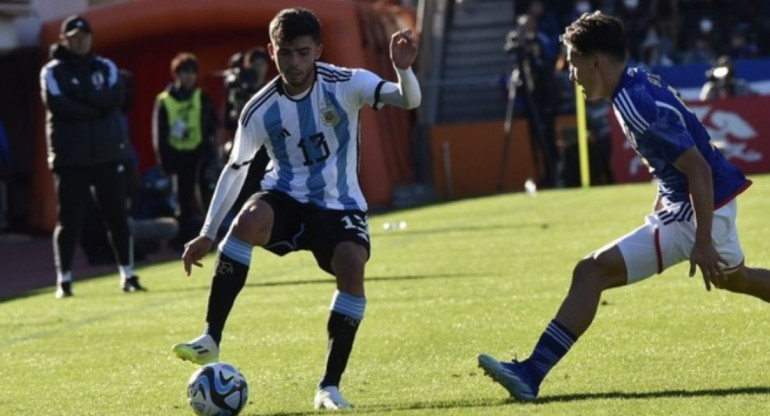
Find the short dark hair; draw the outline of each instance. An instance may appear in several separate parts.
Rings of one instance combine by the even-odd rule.
[[[186,52],[179,53],[172,59],[170,67],[172,75],[175,75],[182,71],[189,70],[196,72],[198,71],[198,61],[195,55],[191,53]]]
[[[320,43],[321,33],[321,24],[317,17],[308,9],[298,7],[281,10],[271,21],[269,27],[269,34],[272,42],[277,43],[290,42],[299,37],[309,35],[316,43]]]
[[[571,47],[581,55],[591,55],[595,53],[604,53],[623,63],[626,59],[627,45],[625,31],[622,23],[615,17],[598,11],[591,13],[585,13],[567,27],[560,39],[564,44]]]

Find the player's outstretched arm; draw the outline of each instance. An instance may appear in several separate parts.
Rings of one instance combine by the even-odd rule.
[[[397,84],[389,83],[384,85],[381,95],[381,102],[402,108],[411,109],[418,107],[421,101],[421,93],[418,81],[411,68],[416,58],[418,49],[417,44],[417,40],[411,29],[405,29],[397,32],[392,35],[390,45],[390,58],[396,71],[398,80]]]

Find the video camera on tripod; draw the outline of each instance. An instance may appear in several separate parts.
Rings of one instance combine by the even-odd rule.
[[[523,39],[519,29],[515,29],[508,32],[505,39],[504,47],[504,51],[509,54],[524,52],[526,51],[528,45],[531,43],[531,39]]]
[[[513,57],[513,70],[510,87],[518,87],[523,79],[529,91],[533,89],[531,69],[531,60],[537,56],[540,51],[535,32],[533,29],[533,22],[528,15],[520,15],[516,21],[516,28],[507,33],[503,47],[504,51]]]
[[[507,54],[515,54],[518,56],[525,52],[532,53],[532,47],[536,44],[535,35],[532,29],[532,23],[529,16],[525,15],[522,15],[517,18],[516,24],[516,28],[507,33],[503,49]]]
[[[517,91],[520,87],[525,97],[523,101],[531,131],[531,140],[538,145],[531,146],[536,170],[539,170],[539,160],[536,148],[544,148],[547,139],[543,124],[543,116],[539,107],[534,104],[534,95],[536,87],[535,80],[537,74],[533,73],[542,63],[542,47],[538,41],[535,23],[527,14],[517,17],[516,28],[508,32],[505,38],[504,51],[513,57],[513,63],[508,85],[508,98],[506,107],[504,127],[504,140],[498,189],[502,192],[504,181],[504,174],[508,160],[508,155],[512,132],[512,123]],[[547,154],[543,151],[543,158],[546,166],[551,166],[552,162]]]

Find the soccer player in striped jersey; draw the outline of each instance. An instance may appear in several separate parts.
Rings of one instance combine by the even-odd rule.
[[[210,291],[205,331],[199,338],[173,346],[173,351],[180,358],[201,364],[218,360],[220,343],[225,322],[236,298],[245,283],[253,246],[260,246],[278,255],[300,250],[311,250],[321,269],[335,276],[338,287],[332,298],[328,323],[328,344],[326,368],[314,398],[314,408],[343,409],[352,407],[339,391],[340,378],[346,367],[356,333],[365,311],[364,270],[370,251],[366,203],[358,182],[359,144],[359,109],[366,104],[378,108],[385,104],[412,110],[420,104],[421,94],[417,80],[411,68],[417,54],[417,42],[410,30],[401,30],[391,36],[390,57],[398,78],[397,82],[387,82],[368,70],[343,68],[318,61],[322,51],[320,22],[309,9],[292,8],[280,11],[270,23],[268,52],[280,75],[255,94],[242,111],[229,162],[221,175],[199,237],[187,243],[183,255],[184,269],[189,276],[192,266],[201,266],[200,259],[210,252],[218,227],[233,203],[245,179],[248,164],[257,150],[264,144],[271,159],[272,169],[266,173],[262,183],[263,191],[252,196],[243,206],[221,244]]]
[[[689,260],[691,278],[700,269],[707,291],[714,287],[748,295],[770,302],[770,270],[746,267],[735,224],[737,210],[736,197],[752,184],[737,168],[726,160],[712,144],[704,126],[682,101],[677,93],[658,77],[643,70],[626,66],[626,41],[622,24],[614,17],[598,12],[584,14],[567,28],[562,40],[566,47],[571,80],[578,83],[589,100],[605,99],[612,102],[616,117],[630,143],[657,179],[658,190],[651,214],[647,216],[644,225],[585,257],[574,268],[571,287],[555,317],[546,328],[528,359],[523,361],[501,362],[486,354],[479,355],[479,364],[489,376],[506,388],[513,397],[525,401],[536,400],[541,382],[548,372],[567,352],[593,321],[603,291],[643,280],[676,264]]]

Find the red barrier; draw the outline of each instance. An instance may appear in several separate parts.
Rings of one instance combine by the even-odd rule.
[[[760,96],[753,96],[691,103],[689,107],[703,123],[711,136],[713,142],[730,161],[747,174],[770,173],[770,124],[766,109],[770,107],[770,97]],[[648,181],[652,178],[646,167],[630,146],[615,118],[611,116],[613,136],[613,165],[615,180],[619,183]]]

